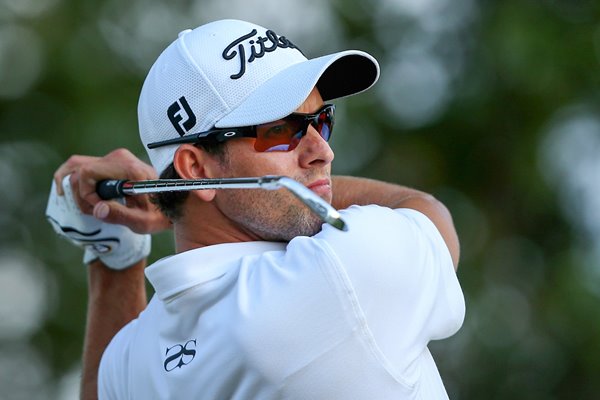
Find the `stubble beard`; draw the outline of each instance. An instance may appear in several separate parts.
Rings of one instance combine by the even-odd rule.
[[[230,219],[238,224],[243,229],[267,241],[282,241],[287,242],[298,236],[312,236],[321,230],[322,222],[309,208],[284,189],[274,191],[258,190],[224,190],[219,193],[221,198],[222,210]]]
[[[272,190],[250,189],[236,189],[228,190],[219,190],[215,199],[222,213],[237,224],[241,230],[267,241],[279,241],[288,242],[297,236],[312,236],[321,231],[323,221],[304,204],[291,193],[285,189]],[[231,161],[227,149],[220,157],[220,164],[224,171],[231,171]],[[299,182],[311,182],[318,176],[330,175],[330,171],[313,171],[310,175],[316,175],[302,177],[305,179],[295,178]]]

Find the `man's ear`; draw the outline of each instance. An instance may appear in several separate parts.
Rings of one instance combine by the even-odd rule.
[[[202,149],[189,144],[182,144],[176,152],[173,160],[174,168],[182,179],[193,179],[214,178],[216,162],[213,156]],[[204,201],[209,202],[215,197],[216,191],[213,189],[207,189],[203,190],[195,190],[190,192]]]

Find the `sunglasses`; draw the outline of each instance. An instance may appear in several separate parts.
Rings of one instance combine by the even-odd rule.
[[[212,142],[223,142],[230,139],[243,137],[250,138],[255,138],[254,145],[255,150],[259,152],[282,151],[292,151],[297,147],[302,137],[306,135],[310,125],[314,128],[324,140],[328,142],[331,136],[334,122],[335,105],[329,104],[324,106],[316,113],[312,114],[294,113],[277,121],[246,127],[220,128],[172,139],[150,143],[146,146],[150,149],[174,144]]]

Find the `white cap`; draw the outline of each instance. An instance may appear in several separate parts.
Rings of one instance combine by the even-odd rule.
[[[159,174],[172,162],[177,144],[147,150],[147,144],[217,128],[249,126],[276,120],[291,114],[303,103],[316,85],[325,101],[351,95],[364,91],[373,85],[379,77],[379,65],[372,56],[362,51],[350,50],[308,60],[290,40],[258,25],[238,20],[222,20],[181,32],[176,40],[165,49],[151,68],[142,88],[138,108],[140,135],[154,167]]]

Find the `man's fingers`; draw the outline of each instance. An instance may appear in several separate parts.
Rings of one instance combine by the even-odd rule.
[[[64,195],[64,191],[62,185],[62,177],[56,173],[54,175],[54,180],[56,188],[56,191],[59,196],[63,196]]]
[[[152,233],[164,230],[170,226],[169,222],[159,211],[154,208],[147,209],[135,208],[130,208],[115,201],[100,201],[94,206],[93,213],[94,217],[108,223],[126,225],[133,231],[137,233]]]
[[[58,168],[55,172],[53,176],[57,189],[57,194],[61,196],[65,194],[64,193],[62,185],[62,181],[66,175],[70,175],[76,172],[80,166],[86,163],[99,159],[96,157],[76,155],[73,155]]]
[[[54,174],[58,195],[64,195],[62,181],[65,176],[71,175],[70,183],[74,199],[81,211],[86,214],[94,214],[98,219],[110,223],[125,225],[140,233],[154,232],[168,228],[169,223],[147,198],[137,198],[133,201],[128,201],[129,208],[117,202],[102,202],[96,191],[97,182],[106,179],[144,180],[156,178],[156,172],[151,166],[143,162],[126,149],[118,149],[101,158],[88,156],[73,155],[58,168]]]
[[[93,214],[95,218],[102,220],[106,220],[110,214],[110,206],[105,202],[101,201],[96,204],[93,209]]]
[[[78,172],[71,173],[70,179],[71,191],[74,199],[77,205],[81,211],[85,214],[91,214],[93,208],[91,204],[87,202],[82,200],[80,196],[78,195],[79,191],[79,177]]]
[[[156,173],[152,167],[141,161],[129,151],[125,149],[117,149],[104,157],[93,162],[81,166],[80,171],[80,179],[79,194],[83,200],[89,203],[93,206],[101,200],[96,191],[96,183],[105,179],[116,179],[139,180],[156,179]]]

